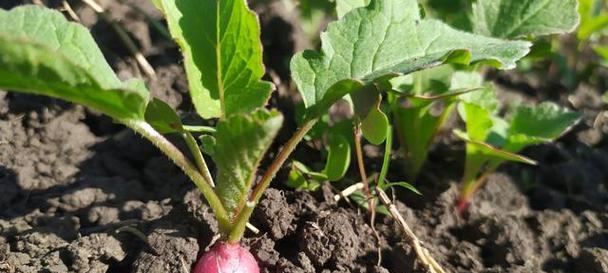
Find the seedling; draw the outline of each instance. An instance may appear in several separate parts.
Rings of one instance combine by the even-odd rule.
[[[260,179],[256,180],[259,164],[284,120],[278,111],[264,109],[273,89],[273,84],[260,80],[264,73],[260,40],[260,28],[255,14],[249,10],[244,0],[152,0],[165,16],[170,33],[181,49],[190,92],[196,112],[204,119],[218,119],[217,127],[210,128],[194,125],[184,126],[179,117],[166,103],[151,97],[141,80],[120,81],[106,61],[88,31],[80,25],[68,22],[59,12],[37,6],[22,6],[9,11],[0,10],[0,88],[22,92],[56,97],[84,105],[106,114],[148,139],[181,168],[202,192],[218,220],[221,239],[198,263],[195,272],[260,272],[249,252],[238,245],[254,208],[275,175],[300,141],[334,102],[349,94],[355,105],[357,126],[368,141],[378,144],[386,140],[386,131],[375,129],[388,126],[381,110],[380,90],[390,78],[446,63],[467,64],[485,62],[499,68],[513,68],[516,62],[528,52],[531,43],[487,37],[457,30],[437,20],[423,18],[416,0],[375,0],[351,6],[338,21],[331,23],[321,37],[321,52],[305,51],[296,55],[291,61],[292,78],[303,98],[306,110],[301,126],[274,157]],[[162,134],[178,134],[182,136],[193,158],[193,162]],[[200,149],[201,144],[216,164],[217,173],[213,179]],[[200,143],[193,135],[193,131],[206,134]]]
[[[417,72],[391,80],[391,87],[393,91],[397,92],[397,96],[391,104],[391,108],[401,144],[406,160],[406,170],[408,180],[414,181],[427,158],[430,146],[436,135],[453,110],[459,95],[477,90],[481,87],[483,80],[481,75],[474,72],[456,71],[451,66],[446,65]]]
[[[427,157],[431,143],[447,118],[451,114],[459,95],[481,89],[483,85],[482,76],[472,71],[470,67],[465,70],[458,70],[453,66],[446,65],[435,68],[428,69],[390,80],[390,90],[396,91],[389,103],[406,161],[406,171],[408,180],[414,181]],[[471,13],[465,16],[465,12],[455,15],[449,10],[465,3],[459,1],[430,3],[433,9],[430,13],[437,14],[463,29],[470,29],[477,33],[494,37],[510,39],[568,32],[573,30],[579,19],[576,8],[576,1],[570,0],[552,1],[545,6],[541,1],[502,1],[482,0],[473,4]],[[512,24],[507,22],[518,22]]]
[[[466,123],[466,132],[455,130],[456,135],[466,142],[466,159],[459,202],[457,207],[460,214],[466,210],[473,195],[483,184],[486,176],[507,160],[535,165],[535,161],[517,154],[524,148],[531,145],[550,142],[561,136],[579,120],[580,115],[562,108],[550,102],[544,102],[536,106],[517,106],[508,114],[506,119],[498,118],[498,102],[495,97],[494,89],[489,85],[485,90],[475,93],[468,94],[463,96],[463,102],[459,104],[459,114]]]

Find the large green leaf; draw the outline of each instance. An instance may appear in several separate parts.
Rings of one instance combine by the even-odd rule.
[[[478,0],[473,7],[473,14],[472,19],[475,32],[484,35],[502,38],[516,38],[531,35],[544,35],[562,33],[573,31],[579,22],[579,17],[577,9],[577,0]]]
[[[555,104],[550,102],[544,102],[534,107],[520,106],[515,111],[510,120],[510,125],[507,132],[508,138],[507,150],[515,152],[526,146],[545,142],[549,142],[559,137],[580,120],[580,114],[575,112],[570,111]]]
[[[198,113],[205,118],[228,116],[238,112],[249,112],[266,104],[273,87],[271,83],[260,80],[264,73],[264,68],[262,64],[262,52],[260,38],[260,28],[256,15],[247,8],[246,0],[155,0],[156,5],[165,13],[171,34],[181,48],[187,73],[192,100]]]
[[[232,115],[218,123],[215,136],[216,142],[214,149],[213,158],[218,170],[216,190],[227,210],[231,213],[247,199],[249,191],[255,179],[258,166],[262,158],[277,134],[283,122],[283,117],[279,112],[261,109],[249,114],[238,114]]]
[[[291,62],[292,77],[301,93],[306,107],[310,108],[322,101],[325,93],[333,84],[345,79],[359,80],[366,84],[389,75],[404,74],[450,61],[461,63],[467,63],[485,60],[501,68],[513,68],[516,61],[528,52],[531,43],[519,41],[508,41],[476,35],[456,30],[439,21],[421,18],[416,0],[372,0],[368,6],[352,10],[341,19],[330,24],[321,37],[322,43],[322,52],[305,51],[295,55]]]
[[[140,81],[120,82],[108,64],[86,28],[75,23],[68,22],[60,12],[38,6],[21,6],[10,11],[0,10],[0,87],[22,92],[52,96],[88,106],[120,120],[143,119],[145,108],[148,101],[148,92]]]

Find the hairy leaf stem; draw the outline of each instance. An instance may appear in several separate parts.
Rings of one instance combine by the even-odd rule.
[[[195,162],[200,172],[203,176],[209,183],[213,187],[215,187],[214,181],[211,175],[207,165],[201,151],[199,146],[196,140],[190,132],[183,132],[182,135],[189,149],[195,160]]]
[[[316,123],[319,119],[311,119],[304,122],[302,125],[286,143],[274,159],[260,180],[254,188],[248,200],[237,216],[236,221],[233,223],[232,230],[228,238],[228,243],[235,243],[240,241],[244,233],[246,225],[253,211],[253,210],[272,180],[290,155],[299,143]]]

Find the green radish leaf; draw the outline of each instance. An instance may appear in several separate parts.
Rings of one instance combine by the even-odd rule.
[[[358,89],[350,94],[350,96],[352,103],[352,109],[356,117],[355,122],[359,123],[363,137],[372,144],[377,145],[381,144],[386,139],[387,129],[389,125],[388,116],[380,109],[382,98],[376,85],[371,84]]]
[[[21,6],[8,11],[0,9],[0,87],[6,89],[27,93],[46,95],[85,105],[108,115],[118,120],[143,120],[145,110],[149,97],[148,92],[141,81],[121,82],[109,66],[88,30],[83,26],[67,21],[62,14],[56,11],[38,6]]]
[[[354,80],[346,79],[337,82],[330,87],[323,95],[322,99],[318,103],[313,106],[309,107],[305,112],[305,116],[310,119],[319,117],[327,113],[328,109],[336,102],[344,97],[344,96],[354,92],[357,92],[366,88],[361,82]]]
[[[363,135],[366,140],[375,145],[379,145],[384,142],[387,136],[387,128],[389,127],[389,123],[388,118],[384,112],[380,108],[380,97],[378,103],[375,107],[371,109],[367,116],[361,123],[361,130]]]
[[[327,176],[327,180],[331,181],[335,181],[339,180],[344,177],[350,165],[351,155],[351,147],[349,142],[343,135],[339,134],[335,134],[330,133],[328,137],[329,138],[328,145],[328,152],[326,165],[323,173]]]
[[[507,132],[508,138],[508,144],[505,148],[511,151],[516,152],[526,146],[545,142],[549,142],[559,137],[575,125],[580,119],[580,114],[575,112],[570,111],[555,104],[550,102],[544,102],[534,107],[522,106],[516,108],[510,120],[510,125]]]
[[[289,174],[286,183],[285,181],[286,186],[287,186],[294,189],[303,189],[307,187],[308,182],[306,178],[299,170],[292,165],[292,167]]]
[[[582,41],[590,38],[593,34],[597,33],[602,30],[608,28],[608,6],[604,0],[579,0],[579,12],[581,19],[580,26],[577,33],[577,38]]]
[[[201,142],[201,150],[206,154],[213,157],[215,155],[215,151],[217,143],[216,138],[210,135],[201,135],[199,139]]]
[[[163,101],[154,97],[151,102],[147,106],[145,114],[145,120],[155,129],[159,132],[163,134],[179,132],[183,131],[181,120],[175,111],[167,104]]]
[[[455,71],[449,64],[424,70],[390,80],[393,89],[398,89],[407,94],[399,100],[395,100],[392,106],[398,132],[407,160],[407,179],[415,179],[427,158],[430,146],[437,132],[453,110],[456,97],[471,92],[476,92],[481,85],[482,77],[477,73],[473,72]],[[408,77],[412,80],[408,83],[403,81]]]
[[[321,36],[322,50],[318,52],[308,50],[297,54],[291,61],[292,77],[302,95],[306,108],[311,108],[322,101],[327,90],[335,83],[347,79],[357,80],[366,85],[376,80],[408,73],[452,61],[467,64],[480,61],[486,61],[500,68],[506,69],[515,67],[515,62],[521,58],[529,51],[530,43],[521,41],[509,41],[485,37],[456,30],[443,23],[436,20],[421,18],[417,0],[371,0],[368,6],[352,10],[341,19],[330,24]]]
[[[338,18],[341,18],[349,12],[354,9],[367,6],[370,2],[370,0],[336,0],[336,11]]]
[[[457,71],[452,74],[450,81],[450,90],[470,89],[474,89],[479,88],[483,86],[483,77],[480,73],[476,72],[462,71]]]
[[[373,109],[373,108],[377,107],[378,101],[382,97],[376,85],[370,84],[357,89],[350,93],[350,96],[352,104],[351,106],[354,114],[354,118],[355,122],[360,122],[364,120]]]
[[[577,36],[579,40],[585,40],[589,39],[592,35],[601,31],[608,28],[608,12],[585,22],[584,19],[579,30]],[[581,17],[584,18],[586,17]]]
[[[594,51],[603,59],[601,62],[601,64],[607,67],[608,67],[608,46],[603,46],[595,45],[597,46],[593,46]]]
[[[404,151],[407,161],[407,178],[412,180],[416,178],[420,170],[428,155],[428,151],[434,136],[452,108],[451,103],[445,104],[438,114],[430,110],[434,105],[433,101],[426,100],[416,103],[411,99],[406,100],[413,103],[404,107],[400,101],[396,101],[393,105],[393,112],[395,120],[395,125],[399,134],[399,139]]]
[[[463,102],[475,105],[487,110],[488,112],[492,114],[496,113],[499,109],[499,102],[497,98],[496,90],[492,84],[487,84],[483,86],[481,90],[474,92],[467,93],[460,96],[459,95],[459,99]]]
[[[262,158],[272,143],[282,124],[284,117],[276,110],[269,111],[261,109],[249,114],[235,114],[219,122],[217,126],[216,141],[213,156],[218,172],[216,190],[226,209],[234,216],[235,209],[245,204],[251,187],[254,182],[258,166]]]
[[[385,189],[398,186],[409,190],[419,195],[422,195],[422,193],[409,183],[405,182],[390,182],[385,184],[383,189]]]
[[[436,95],[446,92],[450,89],[450,83],[454,69],[449,65],[443,65],[419,71],[406,75],[393,78],[389,81],[391,84],[393,90],[406,95],[419,96],[430,94]]]
[[[265,105],[273,88],[271,83],[259,80],[265,73],[262,61],[262,51],[260,39],[260,28],[256,15],[248,9],[246,0],[154,0],[161,6],[160,10],[165,14],[171,34],[181,48],[193,103],[198,113],[204,118],[225,117],[241,112],[247,113]]]
[[[382,98],[375,85],[369,85],[360,89],[359,89],[351,94],[353,110],[358,122],[360,122],[361,130],[364,138],[374,145],[379,145],[385,140],[389,123],[388,118],[384,112],[380,109]]]
[[[504,160],[518,162],[533,165],[537,165],[536,161],[535,161],[524,156],[513,153],[508,151],[502,150],[491,145],[487,143],[480,141],[473,140],[469,138],[466,133],[456,129],[454,132],[456,136],[467,142],[467,154],[477,150],[477,154],[483,155],[484,160],[498,160],[502,161]]]
[[[466,123],[466,134],[471,140],[476,141],[486,141],[486,139],[489,135],[494,125],[491,112],[487,109],[483,108],[476,104],[463,102],[459,106],[459,113],[461,117]]]
[[[327,176],[323,173],[313,171],[307,166],[303,163],[298,161],[293,161],[292,166],[292,167],[296,169],[301,173],[313,179],[320,181],[324,181],[328,180]]]
[[[478,0],[473,6],[473,11],[472,20],[474,27],[474,32],[483,35],[501,38],[517,38],[532,35],[544,35],[565,33],[573,31],[579,23],[579,15],[577,9],[577,0]]]
[[[455,71],[449,64],[440,66],[419,71],[406,75],[393,78],[389,80],[392,90],[396,92],[415,99],[413,101],[416,106],[420,107],[428,105],[428,101],[445,99],[454,97],[481,89],[483,78],[478,72]],[[416,99],[424,101],[416,103]]]
[[[293,161],[291,170],[288,176],[286,183],[287,186],[295,189],[299,189],[304,190],[313,191],[317,190],[320,185],[320,182],[314,179],[307,179],[305,172],[301,171],[302,168],[308,169],[304,164],[300,163],[302,162]],[[296,164],[302,165],[297,167]]]

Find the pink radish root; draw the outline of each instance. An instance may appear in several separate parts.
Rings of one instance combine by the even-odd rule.
[[[216,244],[206,253],[199,259],[193,272],[194,273],[259,273],[259,267],[254,257],[249,251],[238,244],[222,243],[224,242]]]

